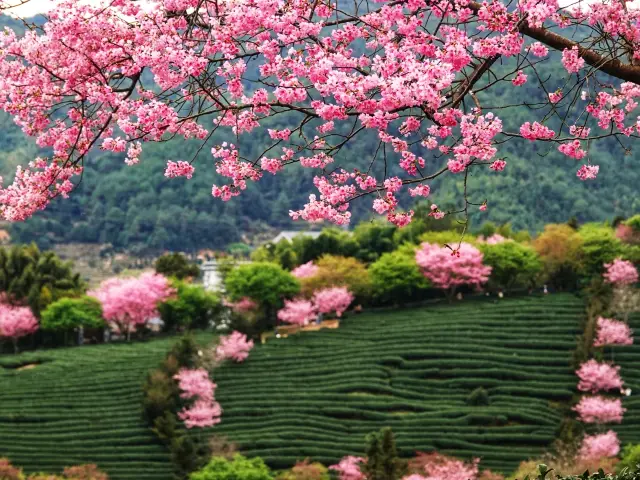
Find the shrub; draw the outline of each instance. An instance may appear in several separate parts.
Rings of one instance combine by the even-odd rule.
[[[374,298],[376,303],[386,303],[401,304],[416,299],[420,291],[428,288],[428,282],[420,271],[412,252],[407,255],[401,251],[397,251],[390,253],[385,253],[369,267],[369,274]]]
[[[382,254],[393,251],[395,245],[393,239],[396,227],[387,223],[377,222],[363,222],[356,226],[353,233],[354,238],[357,243],[358,247],[355,257],[362,262],[369,263],[376,261]]]
[[[305,459],[304,461],[296,463],[294,467],[289,470],[282,472],[276,476],[276,480],[329,480],[329,475],[328,470],[325,466],[318,462],[310,463],[309,459]]]
[[[480,244],[479,248],[482,252],[484,256],[483,263],[492,267],[489,283],[491,286],[507,290],[519,287],[533,287],[539,274],[542,269],[542,264],[538,257],[536,251],[532,248],[514,241],[504,241],[504,242],[493,244]]]
[[[605,264],[610,263],[615,259],[624,253],[622,242],[616,237],[613,229],[605,225],[600,224],[590,223],[582,226],[578,232],[582,240],[582,262],[584,275],[588,278],[601,275]]]
[[[0,457],[0,480],[25,480],[21,469],[12,466],[9,459]]]
[[[318,267],[318,271],[314,276],[306,278],[300,279],[302,295],[308,298],[312,296],[315,291],[331,287],[345,287],[356,296],[357,300],[361,301],[369,296],[371,285],[368,273],[364,264],[353,257],[346,257],[329,255],[325,255],[315,262]]]
[[[200,470],[191,474],[189,480],[272,480],[272,475],[262,459],[258,457],[248,459],[240,454],[236,454],[231,461],[223,457],[213,457],[206,466]]]
[[[184,255],[180,253],[168,253],[158,258],[155,263],[155,267],[156,273],[182,280],[188,278],[197,278],[200,273],[200,269],[196,264],[190,263]]]
[[[478,387],[472,391],[467,398],[466,403],[472,406],[486,406],[490,404],[490,401],[488,393],[483,387]]]
[[[179,327],[188,328],[205,328],[209,326],[218,319],[222,311],[222,304],[218,295],[206,290],[200,285],[189,284],[183,281],[173,280],[172,285],[176,291],[176,295],[158,306],[158,310],[164,323],[163,329],[166,331],[174,331]]]
[[[108,475],[98,469],[98,467],[94,464],[86,464],[82,465],[70,467],[66,467],[63,471],[63,475],[66,479],[73,480],[108,480]]]
[[[79,298],[63,298],[51,304],[42,312],[41,321],[41,328],[45,330],[56,331],[62,331],[65,335],[65,345],[68,332],[78,327],[93,328],[98,328],[104,325],[104,320],[102,317],[102,308],[101,304],[97,299],[86,296]]]
[[[256,334],[274,327],[276,311],[282,306],[284,299],[292,297],[300,291],[300,283],[295,277],[278,265],[266,262],[257,262],[240,266],[233,269],[228,275],[225,282],[226,289],[232,300],[236,301],[246,297],[250,298],[259,304],[262,314],[257,316],[252,329],[236,328],[244,333]]]
[[[579,275],[582,270],[581,256],[583,239],[576,231],[566,224],[550,224],[545,226],[544,231],[534,240],[533,245],[542,262],[544,277],[553,287],[561,289],[570,288],[575,288]]]
[[[616,466],[616,471],[620,472],[627,468],[630,471],[636,471],[640,469],[640,444],[627,444],[624,448],[622,452],[622,458]]]

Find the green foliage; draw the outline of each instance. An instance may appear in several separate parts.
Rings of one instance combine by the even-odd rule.
[[[506,241],[495,244],[480,244],[478,246],[484,256],[483,261],[484,264],[492,267],[489,283],[491,286],[507,290],[520,287],[528,288],[534,286],[537,278],[542,269],[542,264],[538,257],[537,253],[533,248],[514,241]]]
[[[0,292],[5,293],[11,301],[28,303],[34,313],[39,316],[41,311],[54,301],[64,297],[73,297],[81,295],[85,289],[85,285],[78,274],[74,274],[70,263],[64,263],[53,251],[41,252],[35,244],[29,245],[16,245],[10,248],[0,248]]]
[[[164,275],[168,277],[173,277],[182,280],[190,277],[193,278],[197,278],[200,273],[199,267],[191,262],[181,253],[168,253],[158,258],[155,263],[155,269],[157,273]]]
[[[616,470],[621,473],[623,470],[636,471],[640,470],[640,444],[627,444],[623,449],[622,454],[622,458],[620,462],[616,465]]]
[[[283,298],[290,298],[299,292],[300,285],[297,279],[278,265],[266,262],[257,262],[238,266],[229,273],[225,281],[226,290],[232,299],[236,301],[244,297],[249,297],[263,306],[277,308],[282,304]]]
[[[272,480],[272,475],[262,459],[258,457],[248,459],[240,454],[236,454],[231,461],[222,457],[213,457],[206,466],[199,471],[191,474],[188,480]]]
[[[40,324],[42,329],[53,331],[69,331],[79,327],[92,328],[98,328],[104,325],[104,320],[102,317],[102,307],[100,302],[92,297],[85,296],[78,298],[63,298],[53,303],[49,304],[45,310],[41,312],[41,320]]]
[[[183,281],[175,280],[171,283],[176,290],[176,296],[157,306],[164,325],[164,331],[174,331],[179,328],[205,328],[211,325],[219,316],[222,311],[222,306],[220,298],[217,294],[205,290],[203,286],[187,283]]]
[[[371,285],[369,278],[369,274],[364,264],[353,257],[345,257],[330,255],[324,255],[314,263],[320,268],[314,276],[298,280],[302,286],[301,293],[307,297],[311,297],[315,291],[326,288],[344,286],[356,296],[356,301],[362,301],[370,296]]]
[[[295,467],[280,473],[276,476],[276,480],[330,480],[329,473],[327,467],[318,462],[311,463],[308,459],[304,461],[296,463]]]
[[[575,289],[580,275],[583,270],[582,257],[582,251],[583,239],[577,231],[565,224],[550,224],[545,226],[544,231],[534,240],[533,245],[543,264],[544,279],[553,287],[557,289]]]
[[[369,434],[366,439],[367,446],[365,452],[366,460],[360,469],[366,476],[368,480],[398,480],[402,474],[402,465],[398,455],[394,436],[391,429],[387,427],[380,430],[380,432]]]
[[[627,219],[624,223],[626,226],[630,227],[636,232],[640,232],[640,214],[637,214]]]
[[[235,242],[227,245],[227,251],[235,257],[249,258],[251,251],[251,247],[244,243],[239,242]]]
[[[276,245],[270,242],[253,251],[251,255],[252,260],[258,262],[272,262],[278,264],[287,270],[293,269],[298,263],[298,254],[294,249],[293,243],[286,239],[282,239]]]
[[[368,268],[375,303],[392,304],[399,304],[416,299],[421,291],[428,287],[428,282],[420,271],[415,261],[413,248],[407,253],[400,250],[384,254]]]
[[[467,398],[466,403],[472,406],[486,406],[490,404],[489,396],[486,390],[482,387],[478,387],[472,391]]]
[[[612,262],[617,257],[622,255],[624,251],[622,243],[615,235],[614,230],[609,226],[602,224],[590,223],[582,226],[578,231],[582,241],[581,253],[582,255],[582,271],[585,277],[589,279],[601,275],[603,271],[603,264]]]
[[[349,232],[336,228],[325,228],[317,238],[310,237],[301,235],[294,238],[292,243],[293,248],[297,255],[297,260],[298,264],[306,263],[317,259],[324,255],[331,255],[349,257],[354,256],[360,247],[357,242]]]
[[[442,231],[429,231],[422,234],[419,239],[419,243],[425,242],[428,243],[442,245],[448,244],[452,246],[458,245],[460,241],[473,244],[475,243],[475,238],[472,234],[466,233],[463,239],[462,233],[456,230],[446,230]]]
[[[354,230],[353,237],[359,247],[354,256],[361,261],[367,263],[375,262],[383,253],[390,252],[395,248],[394,235],[397,229],[392,225],[387,222],[377,221],[371,222],[364,222],[357,225]]]

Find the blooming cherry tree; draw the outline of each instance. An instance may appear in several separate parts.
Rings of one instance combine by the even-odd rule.
[[[212,185],[212,195],[226,201],[242,193],[250,183],[296,165],[315,171],[315,194],[290,216],[309,221],[327,220],[342,225],[350,221],[350,202],[365,195],[372,196],[372,209],[400,227],[411,221],[414,211],[400,211],[400,193],[423,197],[435,194],[430,182],[444,174],[459,175],[465,186],[456,211],[466,213],[472,204],[486,210],[486,192],[475,191],[466,183],[471,168],[487,168],[499,175],[508,165],[500,150],[507,141],[531,141],[556,149],[574,163],[578,179],[595,179],[600,167],[590,163],[589,149],[604,137],[631,138],[639,133],[637,105],[640,94],[640,30],[637,7],[620,0],[595,0],[586,4],[561,6],[557,0],[528,1],[422,0],[383,1],[365,5],[291,0],[126,0],[86,2],[63,0],[49,13],[45,25],[33,25],[22,37],[8,30],[0,39],[0,106],[48,153],[17,169],[13,183],[0,186],[0,218],[13,221],[24,220],[47,205],[54,196],[69,196],[90,152],[97,148],[119,154],[131,167],[141,161],[145,144],[175,137],[198,140],[203,148],[214,132],[224,133],[228,140],[216,142],[209,152],[224,183]],[[507,88],[513,100],[500,108],[518,108],[519,102],[535,106],[517,131],[506,131],[499,116],[483,105],[483,90]],[[379,143],[367,159],[368,171],[359,170],[343,152],[346,144],[370,131]],[[209,163],[197,164],[194,158],[166,158],[165,176],[190,178]],[[241,145],[264,129],[272,143],[255,158]],[[558,61],[568,78],[539,78],[536,63]],[[270,129],[270,117],[286,115],[296,120],[290,128]],[[548,95],[535,101],[521,85],[533,82]],[[556,116],[567,120],[555,130],[546,125]],[[449,213],[435,208],[432,215],[438,219]],[[577,27],[583,34],[577,37],[572,34]]]
[[[313,302],[318,312],[325,314],[335,313],[336,317],[341,317],[343,313],[347,310],[349,306],[353,301],[354,297],[348,289],[344,287],[332,287],[316,291],[313,296]]]
[[[96,298],[102,303],[104,319],[116,326],[121,333],[125,333],[128,340],[132,331],[158,315],[157,307],[159,303],[167,299],[175,293],[166,277],[155,273],[147,272],[138,277],[124,278],[115,277],[105,281],[95,290],[86,293]]]
[[[610,429],[608,432],[594,435],[585,435],[582,442],[579,452],[579,457],[585,460],[598,460],[604,458],[617,456],[620,450],[620,443],[616,433]]]
[[[436,287],[445,290],[451,299],[457,287],[464,285],[478,287],[487,282],[492,269],[482,263],[483,255],[476,247],[463,242],[455,251],[435,244],[423,243],[416,253],[416,261],[425,277]]]
[[[299,266],[291,271],[291,274],[297,278],[301,279],[302,278],[307,278],[315,276],[320,268],[311,261],[306,263]]]
[[[480,458],[474,458],[471,462],[467,463],[452,457],[435,452],[430,453],[419,453],[416,458],[410,462],[411,466],[420,470],[424,471],[424,474],[415,474],[404,478],[403,480],[472,480],[478,479]]]
[[[600,396],[583,396],[573,410],[577,412],[579,420],[585,423],[595,423],[599,424],[610,423],[621,423],[625,411],[619,398],[613,399]]]
[[[603,276],[607,282],[617,286],[632,285],[638,282],[638,272],[633,263],[625,260],[616,259],[611,263],[605,264],[605,272]]]
[[[0,303],[0,338],[10,338],[14,345],[14,349],[17,354],[17,342],[19,338],[33,333],[37,331],[39,327],[38,321],[33,314],[30,308],[26,307],[21,307]]]
[[[597,335],[593,345],[596,347],[601,347],[607,345],[629,345],[633,344],[633,332],[625,322],[607,318],[599,317],[597,320]]]
[[[311,321],[316,318],[317,314],[316,306],[311,301],[299,298],[301,299],[285,300],[283,308],[278,311],[277,316],[278,319],[284,322],[302,326],[306,325]]]
[[[214,400],[214,392],[217,385],[210,380],[207,370],[202,369],[181,369],[174,377],[181,391],[180,398],[193,400],[193,404],[185,408],[177,414],[181,420],[183,420],[187,428],[200,428],[212,426],[221,422],[220,417],[222,413],[221,406]]]
[[[257,303],[251,299],[247,297],[243,297],[237,302],[223,301],[223,304],[227,307],[231,308],[235,312],[240,314],[244,313],[248,313],[256,310],[258,307]]]
[[[591,359],[582,364],[576,373],[580,380],[578,386],[579,391],[595,393],[599,391],[620,390],[624,384],[619,373],[620,367],[604,363],[600,363],[593,359]]]
[[[248,356],[250,351],[254,346],[253,340],[248,340],[246,335],[234,330],[229,336],[221,336],[215,351],[215,359],[219,362],[226,359],[230,359],[238,363],[243,362]]]

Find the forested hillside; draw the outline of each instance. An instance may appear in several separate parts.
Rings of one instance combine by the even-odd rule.
[[[132,167],[125,166],[122,156],[95,151],[84,164],[88,167],[72,199],[55,201],[51,208],[25,223],[13,225],[12,232],[15,241],[36,241],[44,248],[56,242],[108,242],[134,251],[172,249],[188,251],[203,248],[220,248],[239,239],[241,234],[266,224],[279,228],[290,227],[289,210],[301,208],[313,191],[313,170],[293,167],[275,177],[267,173],[257,185],[249,184],[247,192],[227,203],[211,198],[211,184],[216,181],[215,164],[208,147],[202,148],[195,163],[196,173],[192,179],[166,179],[163,174],[167,160],[190,160],[198,150],[199,144],[177,140],[146,146],[139,165]],[[601,220],[618,215],[628,216],[640,209],[640,201],[635,194],[640,180],[640,173],[630,168],[635,155],[623,138],[619,144],[614,138],[590,147],[591,162],[600,165],[600,174],[595,181],[583,182],[576,178],[577,163],[550,147],[547,151],[525,140],[513,139],[499,147],[501,156],[507,156],[507,169],[501,174],[486,169],[473,169],[470,191],[476,199],[485,197],[490,205],[486,212],[473,214],[476,225],[488,219],[498,223],[511,222],[515,229],[539,230],[544,223],[565,221],[572,215],[581,221]],[[17,164],[23,164],[41,154],[33,142],[27,139],[5,114],[0,114],[0,172],[8,182]],[[484,111],[493,111],[502,118],[505,132],[517,132],[520,125],[530,119],[527,108],[501,110],[511,102],[509,89],[496,85],[489,95],[478,94]],[[228,128],[211,136],[210,145],[226,140],[240,145],[240,154],[247,158],[258,159],[269,144],[266,130],[261,129],[235,139]],[[374,132],[366,131],[357,136],[341,153],[336,160],[357,158],[365,169],[379,144]],[[453,206],[461,196],[462,177],[449,174],[432,184],[432,199],[441,206]],[[371,198],[353,202],[354,222],[370,216]],[[522,87],[533,103],[547,95],[534,78]],[[435,157],[416,143],[415,150],[433,163],[427,168],[434,171],[446,162],[446,156]],[[551,68],[562,68],[557,62],[538,68],[539,76],[562,79],[565,73],[545,71]],[[269,119],[269,125],[284,128],[294,123],[294,117]],[[546,85],[547,89],[560,87],[562,80],[557,80],[558,85]],[[404,207],[411,206],[406,197]]]

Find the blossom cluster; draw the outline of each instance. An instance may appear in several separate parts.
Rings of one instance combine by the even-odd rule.
[[[601,363],[594,359],[591,359],[580,365],[576,373],[580,380],[578,384],[579,391],[595,393],[600,391],[619,390],[623,387],[623,382],[619,373],[621,367],[605,363]]]
[[[579,420],[585,423],[596,423],[600,424],[609,423],[621,423],[625,411],[619,398],[614,399],[600,396],[583,396],[580,401],[573,409],[577,412]]]
[[[329,314],[333,313],[338,317],[342,316],[354,299],[353,295],[346,287],[330,287],[315,291],[311,300],[300,298],[289,300],[285,300],[284,308],[278,311],[277,315],[278,319],[284,322],[299,325],[306,325],[318,316],[318,314]]]
[[[638,272],[634,265],[629,261],[617,258],[613,262],[605,264],[605,272],[603,276],[607,282],[616,285],[631,285],[638,282]]]
[[[248,356],[250,351],[254,346],[253,341],[248,339],[246,335],[234,330],[230,335],[220,337],[218,346],[216,347],[215,354],[215,358],[218,363],[226,359],[230,359],[238,363],[243,362]]]
[[[599,317],[597,320],[597,335],[593,344],[596,347],[601,347],[607,345],[629,345],[633,344],[633,332],[625,322],[613,319]]]
[[[15,306],[9,305],[4,303],[0,303],[0,338],[10,338],[14,340],[33,333],[37,331],[39,327],[38,321],[29,307]]]
[[[530,28],[552,27],[559,32],[574,26],[601,24],[605,35],[593,45],[587,38],[562,50],[561,63],[569,73],[592,74],[583,70],[590,66],[616,77],[616,64],[593,59],[615,54],[616,41],[640,52],[640,33],[635,12],[603,0],[592,1],[586,8],[559,7],[556,1],[521,0],[515,4],[504,2],[431,1],[383,2],[346,15],[337,4],[298,1],[246,0],[136,2],[131,0],[85,2],[62,0],[52,9],[45,24],[19,35],[8,29],[0,39],[0,109],[10,114],[23,131],[51,154],[18,169],[11,185],[0,184],[0,219],[22,221],[47,206],[54,197],[69,195],[81,173],[85,158],[96,147],[122,156],[127,166],[140,163],[146,144],[176,137],[206,145],[214,133],[242,139],[262,129],[271,144],[259,158],[245,159],[238,145],[216,140],[210,155],[223,182],[210,188],[213,196],[227,202],[267,173],[276,174],[293,163],[316,172],[314,184],[317,191],[302,208],[289,212],[293,219],[333,222],[342,226],[350,221],[350,203],[362,195],[373,195],[373,210],[400,227],[412,221],[413,211],[400,209],[402,194],[425,197],[431,194],[430,181],[445,171],[464,175],[472,167],[487,167],[494,172],[504,171],[507,162],[497,154],[505,136],[501,119],[476,101],[466,103],[478,78],[477,67],[492,58],[515,68],[485,88],[500,88],[501,83],[521,95],[537,61],[553,61],[545,44],[524,42]],[[561,90],[550,91],[547,98],[553,109],[580,108],[576,118],[591,117],[606,135],[632,136],[640,132],[636,110],[640,89],[636,82],[595,82],[578,103]],[[520,126],[520,136],[533,141],[558,142],[561,153],[578,160],[586,158],[589,145],[601,136],[590,136],[590,126],[573,127],[567,140],[532,117]],[[353,165],[333,166],[343,145],[367,130],[381,141],[365,174]],[[165,176],[192,178],[194,159],[166,162]],[[298,127],[274,129],[270,117],[287,113],[304,117]],[[599,166],[585,163],[576,171],[580,180],[595,179]],[[440,17],[442,27],[433,31],[426,22]],[[398,177],[388,177],[388,162],[395,163]],[[418,145],[430,152],[428,159]]]
[[[192,428],[196,427],[200,428],[212,426],[220,422],[220,418],[222,410],[218,402],[215,401],[214,394],[216,386],[210,379],[207,371],[203,369],[181,369],[174,377],[181,392],[180,396],[184,399],[188,399],[194,401],[191,405],[184,408],[178,413],[179,418],[184,421],[186,428]]]
[[[416,262],[425,276],[436,288],[449,289],[464,285],[478,287],[487,282],[492,269],[482,263],[484,255],[472,245],[462,242],[458,248],[452,249],[435,244],[423,243],[416,252]]]

